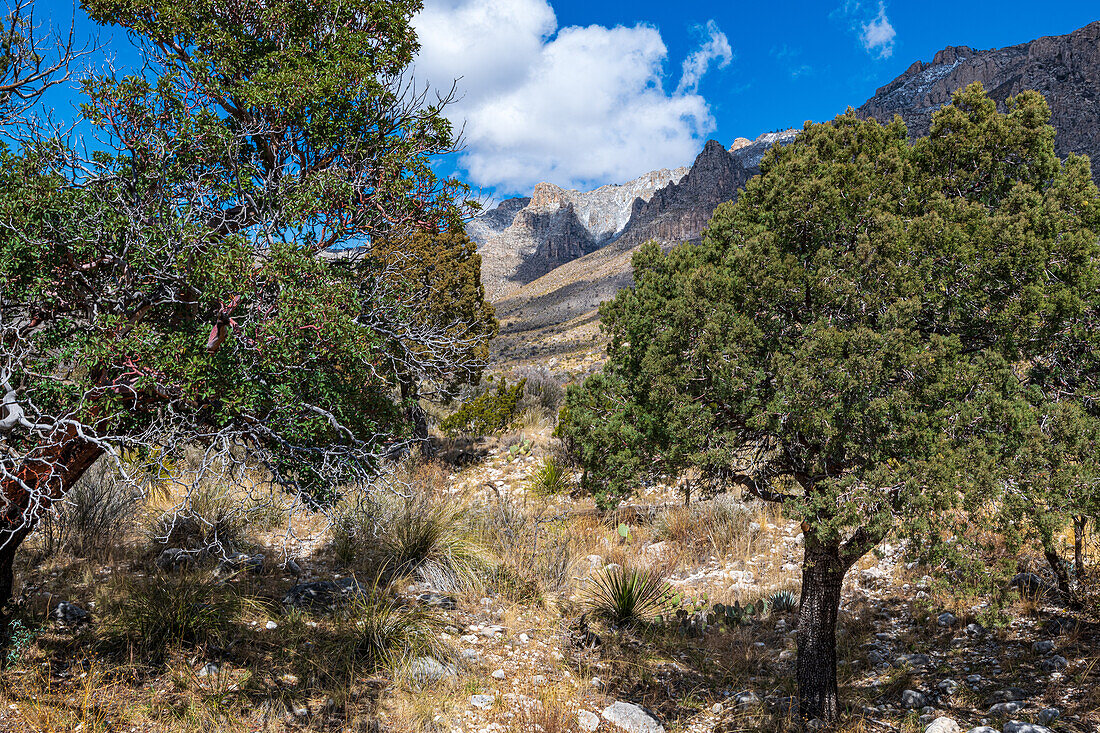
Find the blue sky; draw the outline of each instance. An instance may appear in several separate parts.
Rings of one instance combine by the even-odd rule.
[[[708,137],[723,142],[830,118],[849,105],[857,106],[918,59],[928,61],[945,45],[967,45],[981,49],[1013,45],[1041,36],[1067,33],[1100,18],[1097,2],[969,1],[880,2],[876,0],[766,3],[555,0],[427,0],[425,11],[415,21],[424,46],[415,77],[439,87],[458,77],[462,100],[449,112],[457,126],[465,126],[466,150],[439,164],[439,171],[466,179],[489,198],[527,192],[539,180],[583,189],[623,181],[655,168],[688,165]],[[100,40],[122,69],[136,58],[121,33],[99,30]],[[71,2],[40,2],[38,13],[67,26]],[[78,9],[78,33],[95,30]],[[50,99],[65,107],[69,95],[57,94]]]

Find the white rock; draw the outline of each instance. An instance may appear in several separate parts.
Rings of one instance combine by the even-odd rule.
[[[495,699],[491,696],[482,694],[476,694],[469,697],[469,702],[472,706],[480,709],[487,710],[493,705]]]
[[[582,710],[577,712],[577,721],[578,725],[581,729],[590,733],[598,728],[600,720],[596,714],[590,711]]]
[[[925,733],[959,733],[961,730],[959,725],[954,719],[946,717],[938,717],[929,724],[925,729]]]
[[[639,706],[621,701],[617,701],[603,710],[601,714],[604,719],[628,733],[665,733],[664,726]]]
[[[501,669],[497,669],[491,673],[491,677],[496,679],[501,680],[505,679],[505,672]]]

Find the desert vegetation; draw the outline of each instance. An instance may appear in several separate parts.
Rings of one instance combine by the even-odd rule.
[[[899,117],[887,125],[846,113],[770,150],[736,202],[719,205],[700,244],[643,247],[634,259],[635,283],[600,309],[605,339],[569,361],[516,359],[490,348],[499,328],[481,282],[480,256],[461,225],[473,208],[460,181],[437,178],[432,163],[460,143],[441,111],[453,99],[412,82],[417,2],[208,3],[84,0],[89,17],[141,40],[141,70],[82,77],[83,120],[101,144],[92,154],[39,113],[45,91],[71,77],[95,45],[42,35],[28,3],[9,7],[0,90],[5,141],[0,180],[0,731],[627,731],[899,730],[908,733],[1088,733],[1100,726],[1100,572],[1096,334],[1100,332],[1100,198],[1086,158],[1055,156],[1047,103],[1034,91],[997,103],[975,84],[934,115],[930,135],[913,141]]]

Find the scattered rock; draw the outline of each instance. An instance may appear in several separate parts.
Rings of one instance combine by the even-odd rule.
[[[57,605],[52,614],[53,618],[68,626],[78,626],[87,623],[91,620],[91,614],[86,610],[77,605],[67,601],[62,601]]]
[[[989,704],[1000,703],[998,702],[1021,701],[1027,699],[1028,694],[1024,689],[1014,687],[994,692],[989,699]]]
[[[1043,670],[1048,671],[1057,671],[1064,670],[1068,665],[1068,661],[1065,657],[1058,655],[1054,655],[1042,661],[1040,665]]]
[[[1003,733],[1053,733],[1050,729],[1042,725],[1026,722],[1013,720],[1006,723],[1003,728]]]
[[[910,689],[905,689],[901,695],[901,705],[907,709],[919,709],[927,706],[927,698],[923,693]]]
[[[1055,646],[1054,642],[1050,640],[1043,640],[1041,641],[1037,641],[1032,644],[1032,651],[1036,654],[1043,655],[1048,654],[1054,650]]]
[[[965,628],[965,632],[968,636],[975,637],[979,637],[985,634],[985,629],[979,623],[970,623]]]
[[[621,701],[617,701],[603,710],[601,714],[604,719],[610,723],[617,726],[628,733],[664,733],[664,727],[656,718],[640,706]]]
[[[600,720],[596,714],[590,711],[582,710],[577,712],[577,721],[578,725],[581,729],[590,733],[598,728]]]
[[[363,595],[365,591],[354,578],[339,578],[335,581],[316,581],[297,584],[290,588],[283,598],[283,605],[290,607],[313,610],[332,610],[341,603],[359,595]]]
[[[912,667],[927,667],[930,663],[930,659],[928,655],[924,654],[905,654],[898,656],[895,660],[895,665],[899,667],[909,666]]]
[[[481,694],[477,694],[470,696],[469,701],[470,705],[483,710],[487,710],[492,707],[494,700],[492,696]]]
[[[996,729],[992,727],[983,725],[971,729],[966,733],[1002,733]]]
[[[953,679],[946,679],[938,682],[937,688],[939,689],[947,695],[952,695],[962,685]]]
[[[443,663],[432,657],[418,657],[411,662],[409,670],[411,677],[421,685],[456,676],[456,670],[453,665]]]
[[[156,566],[162,570],[167,571],[172,571],[181,569],[190,565],[193,558],[190,552],[180,548],[165,548],[158,556],[155,562]]]
[[[1061,715],[1061,711],[1057,708],[1050,707],[1042,710],[1035,716],[1038,722],[1044,725],[1048,725],[1054,722]]]
[[[443,595],[436,593],[428,592],[417,595],[417,601],[429,607],[436,608],[447,611],[454,610],[457,608],[457,601],[452,597]]]
[[[946,717],[938,717],[929,724],[925,729],[925,733],[959,733],[961,730],[959,725],[954,719]]]
[[[1021,710],[1026,704],[1020,701],[1010,701],[1008,702],[1003,702],[992,705],[987,712],[988,715],[995,717],[1007,717]]]
[[[215,572],[219,575],[229,575],[246,570],[251,573],[257,575],[262,574],[266,560],[265,554],[260,553],[251,555],[242,552],[230,555],[224,558],[219,564]]]
[[[958,621],[957,617],[952,612],[942,612],[937,618],[937,624],[942,627],[952,627],[956,625]]]
[[[759,705],[761,701],[754,691],[745,691],[737,694],[733,697],[734,704],[741,708],[745,708]]]

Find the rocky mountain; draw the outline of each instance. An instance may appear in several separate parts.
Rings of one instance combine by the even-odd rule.
[[[1100,24],[1100,20],[1066,35],[1045,37],[1030,42],[1004,48],[979,51],[965,46],[951,46],[937,52],[930,63],[915,61],[906,72],[882,88],[856,111],[862,116],[887,120],[900,113],[914,137],[928,134],[932,112],[950,101],[953,91],[975,81],[980,81],[992,97],[1000,102],[1026,89],[1035,89],[1045,96],[1052,112],[1052,123],[1057,132],[1055,143],[1057,152],[1063,157],[1072,152],[1089,155],[1093,161],[1093,176],[1100,183]]]
[[[483,260],[483,280],[491,299],[498,299],[559,266],[594,251],[621,235],[631,220],[637,207],[645,205],[657,191],[684,178],[689,169],[681,167],[673,170],[664,169],[648,173],[627,183],[607,185],[588,192],[564,189],[549,183],[538,183],[530,197],[508,199],[474,219],[467,227],[468,234],[476,241]]]

